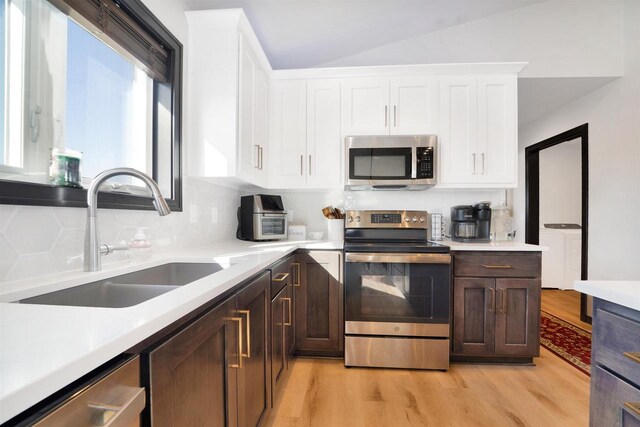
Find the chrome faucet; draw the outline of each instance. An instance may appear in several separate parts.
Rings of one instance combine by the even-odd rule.
[[[100,245],[97,218],[97,199],[100,186],[107,180],[115,176],[128,175],[142,180],[149,188],[152,194],[154,207],[158,212],[160,216],[169,215],[171,211],[162,195],[158,186],[154,180],[147,175],[133,168],[114,168],[102,172],[93,179],[87,191],[87,217],[85,234],[84,253],[84,271],[97,271],[101,270],[101,254],[107,254],[114,249],[104,245]]]

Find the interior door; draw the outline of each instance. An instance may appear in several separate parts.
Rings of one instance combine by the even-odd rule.
[[[267,271],[256,279],[237,294],[238,308],[235,316],[243,318],[243,366],[238,371],[238,426],[243,427],[255,427],[265,420],[271,405],[270,397],[271,381],[271,368],[267,350],[267,346],[270,294],[271,272]]]
[[[390,112],[391,134],[398,135],[432,134],[437,132],[437,115],[438,87],[437,79],[430,77],[419,76],[417,77],[400,77],[391,79],[390,86]]]
[[[448,185],[476,183],[478,171],[477,128],[477,85],[475,77],[451,77],[440,79],[440,105],[439,110],[440,122],[439,131],[440,141],[439,145],[440,159],[439,165],[440,175],[439,184]]]
[[[307,172],[307,186],[313,188],[329,188],[338,186],[342,181],[342,148],[340,118],[340,80],[334,79],[324,79],[322,80],[310,80],[307,84]]]
[[[453,353],[463,355],[494,355],[495,341],[495,325],[496,319],[495,314],[496,306],[495,279],[487,278],[454,278],[454,324]]]
[[[357,135],[386,135],[390,134],[389,111],[389,80],[384,78],[351,78],[342,81],[342,132],[344,136]]]
[[[539,356],[540,320],[540,281],[536,279],[496,279],[496,292],[497,302],[495,355],[514,356]]]

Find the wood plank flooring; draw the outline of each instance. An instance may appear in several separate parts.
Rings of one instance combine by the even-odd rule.
[[[545,311],[586,330],[591,331],[591,325],[580,320],[580,293],[572,290],[564,290],[542,289],[541,308]]]
[[[274,409],[267,425],[274,426],[324,426],[328,427],[425,426],[588,426],[589,377],[585,375],[545,349],[541,349],[541,357],[535,359],[536,366],[521,366],[453,364],[448,372],[404,370],[345,368],[342,360],[296,359],[289,379],[279,405]]]

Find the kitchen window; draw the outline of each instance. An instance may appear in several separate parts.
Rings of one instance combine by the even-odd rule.
[[[6,66],[2,68],[2,122],[0,129],[0,203],[84,206],[85,190],[50,185],[49,168],[52,150],[71,150],[82,153],[81,169],[84,188],[101,171],[115,167],[131,167],[145,172],[156,180],[173,210],[181,210],[180,167],[180,111],[181,45],[138,0],[0,0],[2,24],[1,54]],[[134,178],[122,177],[105,189],[113,194],[100,197],[103,207],[152,209],[144,184]]]

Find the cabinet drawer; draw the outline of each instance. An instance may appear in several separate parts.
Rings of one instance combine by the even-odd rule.
[[[539,253],[525,254],[517,254],[519,255],[499,253],[457,252],[454,258],[454,276],[459,277],[511,277],[536,278],[540,276],[541,260]]]
[[[593,355],[594,362],[605,366],[640,387],[640,323],[617,315],[597,307],[594,318]]]
[[[640,390],[624,381],[598,366],[597,365],[592,372],[591,385],[590,420],[590,426],[595,427],[603,426],[614,427],[624,426],[625,427],[635,427],[640,425],[640,415],[638,407],[640,404]]]
[[[289,270],[289,259],[285,259],[277,264],[272,269],[271,292],[272,298],[276,296],[289,282],[290,284],[291,276]]]

